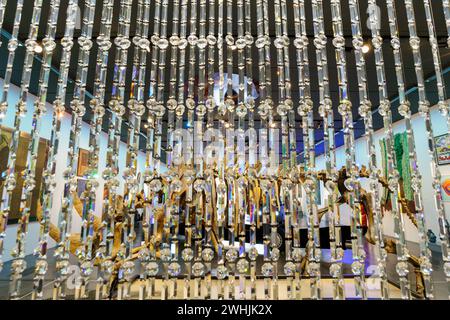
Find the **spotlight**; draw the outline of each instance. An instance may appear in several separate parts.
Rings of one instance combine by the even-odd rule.
[[[363,45],[362,50],[363,54],[367,54],[370,50],[370,46],[368,44],[364,44],[366,45]]]

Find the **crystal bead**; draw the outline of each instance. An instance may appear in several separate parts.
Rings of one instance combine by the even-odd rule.
[[[257,247],[252,246],[248,252],[248,256],[251,261],[255,261],[256,260],[258,256],[258,252],[256,248]]]
[[[430,103],[427,101],[419,101],[418,113],[419,111],[420,115],[425,116],[429,113],[430,109]]]
[[[202,179],[199,179],[195,180],[194,184],[194,188],[196,192],[202,192],[204,190],[205,186],[205,181]]]
[[[330,267],[329,271],[331,276],[334,278],[337,278],[341,276],[342,270],[341,265],[337,263],[333,263]]]
[[[165,248],[160,251],[161,257],[161,261],[167,262],[171,260],[172,256],[170,248]]]
[[[449,111],[449,100],[445,101],[439,101],[438,104],[438,109],[442,116],[447,116]]]
[[[245,40],[247,45],[250,46],[253,44],[254,40],[253,36],[250,34],[246,34],[245,36]]]
[[[363,46],[364,45],[364,41],[362,37],[360,36],[356,36],[352,41],[353,46],[356,50],[360,50]]]
[[[364,100],[361,104],[358,111],[359,111],[359,113],[363,118],[367,118],[370,114],[372,110],[372,106],[370,101],[368,100]]]
[[[247,109],[244,105],[240,105],[236,110],[236,114],[239,118],[243,118],[245,117],[247,113]]]
[[[238,251],[236,249],[232,248],[228,250],[226,254],[226,259],[227,261],[232,263],[236,261],[238,257]]]
[[[145,38],[140,38],[138,44],[139,47],[143,50],[150,51],[150,46],[151,42],[147,39]]]
[[[173,262],[169,264],[168,268],[168,272],[170,276],[174,277],[178,276],[181,272],[181,268],[180,264],[176,262]]]
[[[217,41],[217,38],[213,35],[208,35],[206,38],[208,42],[209,45],[212,46],[216,45]]]
[[[301,248],[294,248],[292,251],[292,257],[294,260],[294,261],[298,262],[302,260],[303,256]]]
[[[19,44],[19,42],[17,41],[18,40],[13,38],[9,40],[8,45],[8,49],[10,52],[14,52],[17,48]]]
[[[350,101],[348,100],[343,100],[339,106],[338,107],[339,114],[343,116],[347,116],[350,112],[351,114],[352,105]]]
[[[46,260],[38,260],[35,266],[35,273],[40,276],[42,276],[46,274],[48,268],[48,264]]]
[[[274,269],[272,263],[267,262],[263,264],[261,268],[261,273],[262,271],[263,276],[268,277],[272,277],[274,272]]]
[[[375,49],[380,49],[382,46],[383,42],[383,38],[380,36],[376,36],[372,38],[372,43]]]
[[[153,277],[157,275],[159,271],[159,267],[157,263],[155,262],[149,262],[146,266],[145,268],[146,272],[149,276]]]
[[[433,270],[433,269],[432,265],[429,259],[430,258],[423,256],[425,257],[421,257],[419,260],[421,272],[425,275],[430,276]]]
[[[411,115],[410,107],[409,103],[405,102],[401,104],[400,104],[398,108],[398,111],[400,115],[406,118],[409,118]]]
[[[391,45],[394,50],[399,50],[401,45],[400,41],[398,37],[393,37],[391,40]]]
[[[358,261],[354,261],[351,266],[352,272],[355,275],[360,275],[363,270],[362,271],[363,265],[362,263]]]
[[[193,257],[194,257],[194,253],[192,249],[190,248],[185,248],[184,250],[183,248],[181,255],[183,260],[186,262],[192,261]]]
[[[345,45],[345,38],[341,36],[336,36],[333,40],[332,42],[335,47],[339,49],[339,48],[343,48]]]
[[[6,188],[8,192],[12,192],[15,188],[16,186],[16,182],[15,175],[13,174],[9,174],[6,180]]]
[[[27,175],[24,182],[24,186],[25,192],[29,193],[33,191],[36,185],[36,182],[33,174],[28,174],[30,175]]]
[[[266,45],[266,38],[263,36],[261,36],[257,38],[255,42],[255,46],[259,49],[261,49],[265,47]]]
[[[105,260],[101,265],[103,272],[107,275],[111,275],[113,273],[114,269],[114,263],[110,260]]]
[[[155,104],[151,110],[155,115],[157,117],[163,117],[165,113],[165,109],[163,105],[161,105],[157,104],[156,106]]]
[[[148,262],[150,258],[150,250],[147,248],[145,247],[140,250],[139,249],[138,255],[138,259],[142,262]]]
[[[307,194],[314,193],[315,191],[315,184],[313,180],[311,179],[307,179],[303,184],[303,186]]]
[[[186,49],[189,43],[187,39],[185,38],[180,38],[178,46],[179,49],[182,50]]]
[[[56,262],[56,268],[58,272],[62,275],[67,275],[68,273],[69,262],[66,260],[60,260]]]
[[[205,272],[205,268],[204,264],[200,262],[197,262],[192,265],[192,274],[197,277],[199,277],[203,276]]]
[[[93,265],[91,261],[86,261],[82,263],[80,267],[80,271],[83,277],[88,277],[92,274],[93,270]]]
[[[187,99],[186,100],[186,107],[191,110],[193,110],[194,109],[196,104],[194,99],[190,98],[189,98]]]
[[[175,111],[176,116],[178,117],[182,117],[185,111],[185,109],[184,105],[178,105]]]
[[[281,37],[277,37],[274,41],[274,46],[278,49],[283,49],[284,47],[284,43],[285,45],[284,39]]]
[[[344,185],[348,191],[353,191],[355,189],[356,183],[355,179],[351,178],[347,178],[344,182]]]
[[[25,260],[23,259],[16,259],[12,262],[11,267],[11,269],[13,273],[18,274],[20,274],[24,272],[27,267],[27,264]],[[14,256],[13,254],[12,256]]]
[[[249,268],[249,262],[244,258],[242,258],[237,262],[236,267],[237,271],[242,274],[244,274],[248,272]]]
[[[196,112],[197,116],[202,117],[206,114],[207,110],[205,106],[206,105],[200,104],[197,107]]]
[[[197,42],[197,46],[201,49],[205,49],[207,47],[208,43],[207,39],[203,37],[201,37]]]
[[[150,182],[149,186],[151,190],[151,191],[155,193],[160,191],[162,188],[162,184],[161,180],[158,179],[154,179]]]
[[[287,262],[284,266],[284,272],[286,276],[291,277],[295,275],[296,269],[296,265],[292,262]]]
[[[406,262],[402,261],[399,261],[396,266],[396,270],[397,274],[401,277],[406,277],[409,272],[408,266]]]
[[[214,251],[210,248],[206,248],[202,250],[202,257],[203,261],[207,262],[211,262],[213,260],[214,256]]]
[[[378,110],[380,115],[384,117],[388,116],[390,113],[391,109],[391,105],[389,100],[385,100],[381,101],[379,106],[379,110]]]
[[[314,277],[319,275],[320,267],[318,263],[314,262],[310,262],[307,267],[307,271],[310,276]]]
[[[443,267],[444,273],[447,276],[445,277],[450,277],[450,262],[446,261],[448,262],[445,262]]]
[[[287,110],[285,105],[283,104],[282,104],[277,107],[277,112],[281,117],[282,115],[282,117],[287,115],[288,110]]]
[[[231,47],[232,46],[234,45],[234,37],[231,35],[227,35],[225,38],[225,39],[227,46]]]
[[[237,39],[236,44],[236,46],[237,48],[242,50],[243,49],[246,47],[247,43],[245,39],[245,38],[242,37],[242,38]]]
[[[409,41],[410,45],[413,50],[419,50],[420,48],[420,40],[417,36],[413,36],[411,37],[410,37]]]
[[[180,42],[180,38],[176,35],[174,35],[169,38],[170,45],[174,46],[172,47],[176,47],[178,46]]]
[[[196,46],[198,42],[198,37],[195,35],[189,35],[187,41],[188,39],[189,45],[194,46]]]
[[[272,248],[271,253],[271,258],[274,262],[275,261],[279,260],[280,256],[280,250],[277,248]]]
[[[224,265],[219,265],[216,270],[217,274],[217,278],[220,280],[222,280],[228,277],[228,270],[226,266]]]
[[[61,40],[61,45],[64,49],[65,51],[69,51],[71,50],[73,46],[73,42],[70,38],[64,37]],[[8,48],[9,50],[9,45]]]
[[[8,110],[8,104],[7,102],[3,102],[1,103],[0,104],[0,119],[5,117]]]

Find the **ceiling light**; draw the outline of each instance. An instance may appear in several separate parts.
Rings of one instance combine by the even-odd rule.
[[[370,46],[367,44],[366,44],[362,46],[362,50],[363,54],[367,54],[370,50]]]

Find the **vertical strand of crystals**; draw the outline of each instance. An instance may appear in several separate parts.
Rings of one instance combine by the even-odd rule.
[[[398,204],[399,194],[399,184],[398,182],[399,176],[393,147],[394,139],[392,128],[392,115],[390,109],[391,105],[387,95],[387,90],[386,77],[382,47],[383,43],[383,39],[380,34],[380,30],[377,27],[376,17],[371,16],[371,21],[372,43],[375,49],[375,57],[378,83],[380,100],[379,113],[383,117],[384,129],[386,137],[388,183],[391,194],[392,214],[394,218],[394,229],[396,244],[396,248],[398,259],[396,266],[396,270],[400,278],[401,293],[403,299],[410,299],[409,281],[407,277],[408,272],[407,257],[407,252],[405,234],[403,216]],[[374,1],[370,1],[370,5],[375,5]]]
[[[264,251],[264,262],[260,269],[264,277],[264,299],[270,299],[270,278],[273,272],[273,267],[270,261],[270,250],[269,248],[270,238],[268,234],[269,229],[268,220],[268,200],[267,172],[268,161],[267,146],[267,124],[268,109],[265,101],[267,96],[266,73],[266,64],[265,55],[266,47],[269,42],[268,36],[264,31],[265,22],[264,19],[264,13],[265,9],[262,0],[258,0],[256,4],[257,6],[257,38],[254,44],[258,50],[258,70],[260,85],[260,96],[258,110],[261,121],[259,148],[261,167],[259,174],[261,189],[261,207]]]
[[[229,234],[228,240],[229,242],[229,248],[226,254],[226,258],[229,266],[228,291],[230,299],[235,299],[235,283],[236,261],[238,257],[238,252],[235,248],[235,234],[237,225],[235,207],[235,201],[236,189],[234,169],[235,160],[234,151],[234,139],[235,105],[233,98],[233,51],[236,47],[233,35],[233,0],[227,0],[226,11],[226,35],[225,39],[227,47],[226,63],[227,77],[227,88],[225,104],[228,112],[228,121],[226,124],[226,169],[228,189],[227,195],[228,207],[228,219],[227,223]]]
[[[183,135],[183,120],[185,112],[185,94],[184,96],[185,86],[186,54],[186,49],[188,42],[186,38],[187,34],[187,30],[188,0],[181,0],[180,23],[180,39],[179,46],[178,73],[178,106],[176,110],[177,120],[176,119],[177,135],[177,143],[176,152],[180,165],[185,166],[186,154],[184,153],[185,147],[190,142],[185,140],[190,138]],[[183,175],[183,181],[187,184],[185,212],[185,237],[184,248],[181,252],[181,256],[184,262],[186,276],[184,280],[183,297],[185,299],[189,299],[191,294],[191,261],[193,257],[193,253],[191,247],[191,240],[192,233],[190,216],[191,208],[190,203],[192,200],[190,196],[192,188],[187,178]]]
[[[202,216],[202,223],[200,228],[204,230],[204,241],[201,247],[197,248],[201,251],[201,258],[203,261],[204,274],[202,275],[201,282],[205,285],[206,289],[205,299],[209,299],[211,291],[211,261],[214,255],[211,245],[210,236],[211,238],[211,218],[210,203],[211,199],[210,192],[211,181],[205,179],[207,172],[205,169],[203,141],[204,135],[204,120],[207,110],[205,103],[206,76],[207,74],[207,54],[208,42],[206,38],[207,24],[207,5],[206,0],[200,0],[199,3],[200,6],[198,19],[199,37],[197,44],[198,50],[198,96],[196,112],[197,119],[195,123],[195,143],[194,147],[195,159],[195,167],[197,178],[195,184],[197,193],[201,193],[198,199],[204,200],[202,212],[198,211]]]
[[[25,42],[26,51],[24,61],[24,65],[19,96],[19,100],[16,106],[16,110],[14,122],[14,131],[8,156],[8,176],[14,175],[15,182],[17,183],[19,176],[22,176],[23,182],[19,207],[19,217],[15,245],[11,253],[13,260],[11,268],[10,299],[18,299],[20,294],[22,275],[26,268],[25,253],[25,242],[28,229],[32,193],[36,185],[35,178],[36,161],[40,135],[40,119],[46,112],[46,105],[38,100],[34,105],[31,134],[32,140],[28,146],[26,160],[25,170],[22,172],[16,172],[16,159],[19,145],[21,121],[27,110],[28,95],[34,56],[37,44],[37,38],[42,6],[42,0],[38,0],[34,4],[28,38]],[[12,194],[10,194],[6,205],[11,209],[11,204]]]
[[[295,127],[295,113],[291,93],[290,61],[289,56],[289,47],[290,41],[288,35],[288,30],[287,25],[288,21],[287,10],[287,4],[285,0],[280,0],[281,26],[281,31],[283,63],[283,73],[279,75],[284,77],[284,101],[278,101],[284,103],[278,107],[278,113],[282,115],[282,138],[283,162],[281,188],[281,204],[284,211],[285,246],[286,262],[283,267],[285,275],[287,276],[287,293],[288,299],[295,299],[294,277],[296,273],[297,266],[292,262],[292,232],[291,228],[292,214],[292,208],[291,204],[293,195],[292,191],[291,168],[295,159],[295,153],[291,156],[292,146],[292,141],[295,141],[295,131],[292,136],[293,122]]]
[[[355,213],[356,221],[353,222],[356,226],[357,242],[357,253],[356,258],[359,260],[352,263],[352,271],[355,275],[359,275],[356,280],[361,282],[356,284],[357,294],[361,295],[362,299],[367,299],[366,293],[365,276],[365,262],[364,237],[362,233],[361,217],[361,192],[359,180],[354,181],[359,178],[359,169],[356,163],[355,151],[353,148],[352,153],[352,157],[353,167],[351,173],[352,184],[355,184],[355,200],[357,208],[357,216]],[[349,4],[350,15],[352,27],[352,42],[354,50],[357,78],[358,76],[359,106],[369,104],[366,88],[366,75],[362,47],[364,43],[361,30],[359,14],[359,6],[357,1],[351,0]],[[354,145],[355,140],[353,134],[350,138],[351,145]],[[371,108],[369,107],[369,113]]]
[[[169,39],[171,46],[171,55],[170,76],[169,80],[170,84],[169,89],[169,98],[167,102],[168,116],[168,132],[167,155],[167,165],[173,174],[173,178],[171,182],[171,186],[174,193],[175,201],[172,211],[173,220],[171,233],[172,251],[173,262],[169,266],[169,274],[173,277],[172,281],[172,288],[171,297],[177,297],[177,278],[181,271],[181,267],[178,262],[179,250],[178,245],[179,217],[179,193],[182,188],[182,183],[179,177],[177,163],[173,157],[174,152],[175,116],[176,109],[178,104],[176,98],[176,74],[178,58],[179,31],[180,13],[180,1],[174,1],[174,7],[172,19],[172,35]]]
[[[397,16],[395,8],[395,3],[391,0],[386,1],[387,6],[391,37],[391,46],[393,51],[395,64],[399,96],[399,102],[398,111],[400,115],[404,117],[408,142],[409,153],[408,157],[411,174],[412,187],[414,192],[414,199],[415,215],[418,225],[420,252],[420,269],[424,278],[425,292],[427,298],[433,298],[433,289],[431,281],[431,276],[432,268],[430,260],[431,254],[428,248],[428,239],[426,235],[426,223],[424,213],[422,196],[420,187],[421,183],[421,177],[418,173],[418,165],[414,135],[412,127],[411,116],[410,103],[407,98],[405,90],[405,75],[403,67],[403,63],[400,38],[399,39]]]
[[[149,206],[149,192],[147,183],[149,178],[149,173],[147,167],[147,153],[146,155],[146,166],[143,176],[143,194],[143,210],[141,218],[141,230],[142,234],[141,243],[142,247],[138,255],[141,262],[141,268],[139,294],[139,299],[142,300],[147,299],[151,293],[148,286],[149,269],[151,271],[153,266],[150,262],[152,255],[150,249],[150,229],[152,223],[150,213],[152,209]],[[138,40],[139,54],[139,65],[138,78],[137,99],[140,104],[144,105],[144,110],[140,111],[142,113],[141,120],[146,111],[145,105],[146,97],[145,90],[147,70],[147,56],[150,50],[150,41],[148,40],[149,30],[150,8],[150,0],[140,1],[141,7],[141,17],[142,23],[140,33]],[[143,127],[149,131],[150,131],[148,121],[149,115],[147,115],[147,122]],[[146,135],[146,151],[149,143],[150,143],[148,135]]]
[[[119,169],[118,165],[122,126],[123,122],[123,117],[126,111],[125,105],[125,87],[128,53],[131,43],[129,37],[131,13],[131,0],[121,0],[120,4],[118,32],[114,42],[116,46],[112,96],[109,105],[114,115],[111,120],[113,122],[112,139],[112,154],[111,154],[113,165],[111,175],[113,205],[116,205],[116,201],[125,201],[118,197],[117,190],[119,186]],[[117,278],[118,278],[118,288],[117,299],[120,300],[127,298],[127,289],[131,274],[133,270],[127,262],[128,255],[131,254],[129,239],[127,234],[128,228],[128,220],[129,218],[125,202],[123,202],[123,221],[119,228],[121,243],[118,249],[117,256],[119,263]]]
[[[237,0],[237,38],[235,43],[237,50],[237,54],[238,80],[239,84],[238,93],[238,105],[236,109],[236,115],[238,116],[237,143],[236,151],[237,169],[239,177],[237,182],[238,184],[238,217],[237,226],[239,241],[239,259],[235,267],[239,273],[239,299],[246,300],[246,277],[249,267],[249,263],[246,258],[245,245],[246,237],[245,222],[245,218],[248,209],[247,206],[248,202],[247,195],[248,182],[244,176],[246,167],[245,158],[245,119],[247,112],[244,95],[245,87],[245,52],[246,42],[244,36],[244,0]]]
[[[7,45],[8,52],[7,57],[7,63],[3,80],[3,92],[0,104],[0,126],[6,116],[8,108],[8,93],[9,93],[13,64],[15,59],[16,51],[19,45],[18,37],[20,25],[22,17],[23,4],[23,0],[18,0],[15,8],[13,30]],[[14,160],[9,156],[13,153],[11,151],[8,156],[7,171],[0,205],[1,210],[0,237],[0,269],[2,269],[3,263],[2,259],[6,234],[6,229],[11,208],[12,193],[16,186],[16,175],[14,171]],[[21,103],[16,106],[15,119],[18,119],[26,110]],[[23,267],[23,259],[16,263],[19,272]],[[19,138],[15,136],[19,134],[18,132],[14,134],[10,145],[13,146],[13,142]],[[0,134],[2,129],[0,128]]]
[[[57,277],[54,284],[53,295],[53,300],[65,299],[66,295],[66,284],[69,264],[70,240],[71,215],[67,209],[69,204],[65,198],[63,198],[58,219],[58,225],[60,234],[60,238],[55,250],[56,265]],[[63,51],[60,65],[61,75],[58,82],[57,96],[53,104],[55,109],[61,117],[65,109],[67,86],[69,82],[68,76],[69,72],[71,56],[71,51],[73,47],[73,38],[75,27],[77,11],[78,6],[76,1],[71,0],[67,8],[66,25],[64,36],[61,40],[62,49]],[[56,135],[59,135],[60,127],[57,122],[54,127]],[[64,190],[64,196],[66,195],[66,187]],[[55,165],[56,167],[56,158]]]
[[[284,183],[285,193],[287,197],[285,201],[285,237],[286,241],[285,245],[286,259],[294,261],[287,261],[284,267],[285,274],[289,276],[290,284],[290,293],[288,290],[291,299],[301,299],[301,282],[300,278],[302,254],[300,247],[300,231],[299,226],[297,202],[296,202],[299,178],[297,165],[296,122],[291,91],[290,63],[289,54],[288,20],[287,11],[288,13],[287,2],[281,1],[283,17],[282,23],[283,29],[283,37],[285,38],[286,44],[283,49],[284,53],[285,67],[285,79],[286,97],[285,106],[288,113],[288,131],[289,163],[286,174],[286,178]],[[300,19],[298,7],[298,2],[293,2],[294,14],[294,26],[296,31],[295,35],[297,39],[301,33],[299,29],[300,25]],[[296,42],[294,39],[294,47]]]
[[[78,293],[78,287],[74,298],[88,298],[88,291],[89,278],[93,271],[92,258],[92,237],[96,187],[96,182],[94,177],[93,179],[92,157],[90,157],[88,165],[86,190],[82,194],[80,199],[83,203],[81,228],[80,232],[81,238],[81,245],[76,254],[80,260],[81,280],[81,285]],[[91,39],[95,12],[96,0],[86,0],[85,3],[82,22],[81,35],[78,40],[79,47],[78,66],[76,84],[73,103],[79,99],[80,105],[73,105],[75,112],[79,118],[77,121],[77,126],[81,126],[81,120],[86,110],[85,103],[86,84],[87,80],[90,52],[93,44]],[[74,140],[73,150],[77,152],[74,157],[74,163],[78,162],[78,147],[76,144],[79,140]],[[92,145],[92,140],[90,138],[90,149],[96,150]],[[78,133],[81,133],[81,127],[78,129]],[[71,191],[76,193],[76,187]]]
[[[60,122],[60,114],[61,110],[54,108],[52,122],[52,131],[49,146],[47,165],[43,174],[42,191],[43,196],[42,215],[40,223],[39,238],[39,244],[35,251],[38,255],[38,259],[35,266],[34,279],[34,284],[32,294],[32,299],[43,299],[43,289],[45,276],[48,270],[47,254],[49,237],[50,215],[50,209],[52,208],[53,194],[56,184],[54,176],[56,168],[56,162],[54,158],[58,151],[58,142],[59,136],[55,132],[59,130]],[[39,86],[39,92],[40,102],[45,104],[47,99],[49,74],[52,63],[53,54],[56,47],[55,36],[60,4],[60,0],[52,0],[51,7],[47,24],[47,28],[46,35],[42,42],[43,44],[43,64],[40,71]]]
[[[249,184],[248,193],[250,225],[250,248],[248,252],[248,256],[250,260],[250,300],[256,300],[257,296],[256,273],[256,260],[259,255],[256,246],[256,233],[258,214],[257,208],[258,208],[257,200],[255,199],[256,195],[253,188],[257,183],[256,177],[257,145],[254,116],[255,100],[253,96],[253,62],[252,51],[254,40],[252,33],[252,18],[251,1],[247,0],[244,3],[244,13],[245,21],[244,36],[246,44],[246,75],[247,77],[245,86],[247,91],[245,99],[248,115],[248,129],[249,143],[248,148],[249,152],[248,159],[248,170]]]
[[[443,0],[442,2],[444,14],[446,25],[448,37],[447,40],[447,47],[450,47],[450,1],[448,0]]]
[[[349,192],[348,202],[351,208],[351,225],[352,255],[353,259],[352,270],[354,277],[356,293],[357,297],[365,298],[364,271],[364,263],[360,263],[364,260],[364,250],[360,248],[361,239],[360,216],[358,169],[355,163],[355,152],[353,140],[353,134],[352,105],[348,97],[348,83],[346,66],[345,43],[345,39],[343,36],[343,27],[341,19],[341,14],[340,1],[332,0],[333,26],[334,35],[333,44],[335,47],[337,67],[338,67],[339,95],[340,100],[339,111],[342,117],[344,137],[345,155],[345,170],[346,168],[345,186]]]
[[[224,238],[226,230],[227,204],[228,189],[225,177],[225,163],[224,154],[226,129],[225,125],[226,107],[224,101],[224,14],[224,0],[219,0],[217,6],[218,6],[217,21],[217,36],[218,80],[219,102],[217,108],[217,112],[219,115],[219,144],[221,150],[217,160],[218,179],[216,179],[217,201],[217,213],[218,237],[218,265],[216,270],[217,278],[219,282],[217,299],[226,299],[226,279],[228,276],[228,268],[225,264],[225,251]]]
[[[437,85],[438,101],[438,109],[442,114],[447,116],[447,126],[450,126],[450,101],[446,100],[446,94],[445,83],[443,77],[441,59],[434,18],[432,8],[432,4],[430,0],[423,0],[423,2],[427,24],[429,36],[429,43],[431,47],[432,54],[435,72],[436,81]]]
[[[98,154],[100,146],[99,137],[106,111],[105,104],[106,79],[109,54],[112,44],[110,39],[113,10],[113,0],[103,0],[103,9],[101,21],[100,33],[97,38],[97,57],[96,74],[94,82],[94,89],[93,93],[94,97],[90,103],[92,109],[95,116],[92,123],[96,126],[94,132],[90,132],[95,136],[90,139],[96,139],[95,143],[96,151],[93,152]],[[98,300],[107,298],[108,283],[113,271],[113,263],[111,260],[111,248],[108,244],[108,240],[111,236],[111,230],[108,223],[110,218],[109,209],[110,207],[108,201],[103,204],[101,231],[101,240],[95,256],[99,259],[98,271],[99,277],[97,280],[96,293],[96,299]],[[98,162],[93,165],[99,167],[98,158],[93,158]],[[107,189],[106,182],[103,187],[105,192]],[[108,200],[105,196],[102,200]]]
[[[342,268],[342,261],[343,253],[340,232],[337,198],[338,198],[336,167],[335,145],[334,140],[335,136],[333,116],[332,102],[330,98],[328,72],[327,49],[327,39],[324,28],[323,3],[317,0],[312,2],[313,8],[313,16],[315,35],[314,44],[316,48],[316,56],[319,84],[319,97],[320,101],[319,112],[323,119],[324,147],[324,152],[326,172],[326,181],[324,185],[329,192],[328,199],[328,211],[327,211],[329,226],[330,247],[332,262],[329,271],[333,278],[333,298],[337,300],[345,299],[345,295]]]
[[[309,262],[308,268],[311,284],[311,299],[321,299],[321,273],[320,269],[321,253],[319,231],[319,226],[320,222],[318,216],[315,192],[319,186],[316,177],[315,140],[314,129],[313,106],[313,102],[311,98],[311,92],[309,76],[309,68],[308,47],[309,41],[306,30],[306,21],[305,0],[300,0],[299,4],[300,18],[300,26],[302,43],[301,47],[298,51],[298,65],[300,66],[299,77],[299,90],[300,98],[298,112],[302,119],[302,125],[304,149],[304,159],[305,181],[303,185],[306,193],[306,206],[308,214],[308,235],[307,254]]]
[[[449,236],[445,226],[445,211],[442,198],[440,183],[441,174],[436,157],[436,148],[434,140],[434,132],[431,121],[430,110],[430,104],[426,96],[424,78],[422,66],[422,59],[420,51],[420,39],[417,34],[417,29],[414,10],[411,0],[406,0],[405,3],[407,14],[409,33],[409,43],[413,53],[415,65],[416,78],[418,83],[419,101],[418,106],[419,114],[423,117],[427,134],[429,156],[430,158],[430,165],[432,177],[433,195],[435,204],[438,214],[439,231],[440,235],[442,251],[442,255],[444,263],[444,269],[449,271],[450,267],[449,244]],[[447,117],[447,128],[449,125],[449,121],[450,113],[441,110],[444,117]],[[446,279],[448,284],[450,284],[450,273],[446,272]]]
[[[139,148],[139,141],[141,122],[141,118],[145,111],[144,99],[143,95],[145,74],[145,62],[146,56],[145,43],[141,41],[144,34],[147,35],[144,31],[144,26],[145,12],[144,1],[139,0],[137,4],[136,21],[136,32],[132,40],[133,46],[133,69],[131,78],[130,97],[128,101],[128,108],[130,112],[130,125],[128,129],[127,152],[127,162],[128,167],[124,170],[131,169],[124,178],[127,183],[127,188],[139,188],[137,168],[135,166],[137,155]],[[143,281],[146,264],[150,257],[149,250],[144,239],[142,239],[140,233],[143,232],[143,228],[135,218],[133,222],[134,226],[133,234],[136,238],[135,243],[139,234],[141,248],[138,252],[138,258],[141,263],[139,278],[139,288],[138,299],[143,301],[145,293],[145,285]],[[128,206],[132,206],[131,210],[133,210],[135,216],[139,216],[136,206],[136,195],[133,193],[134,199],[127,195]],[[131,190],[131,193],[141,190]],[[137,234],[134,230],[138,229]],[[144,62],[144,68],[141,67]]]
[[[378,181],[379,177],[375,149],[372,110],[372,105],[368,97],[367,75],[364,56],[362,50],[364,43],[361,32],[361,21],[359,9],[359,0],[353,0],[351,4],[352,23],[356,32],[353,41],[359,86],[359,93],[360,105],[358,110],[360,115],[364,120],[367,148],[369,156],[369,167],[370,189],[373,196],[370,197],[374,214],[374,226],[369,226],[369,228],[373,228],[375,245],[376,249],[375,254],[377,264],[376,275],[380,281],[381,299],[389,299],[389,295],[386,271],[386,252],[384,248],[382,225],[381,221],[382,217],[380,204],[381,200]],[[372,230],[368,232],[372,235]]]
[[[184,181],[187,186],[186,196],[185,227],[186,240],[185,247],[182,252],[182,256],[186,266],[186,275],[184,295],[185,300],[195,297],[195,290],[191,290],[193,267],[192,261],[194,257],[194,250],[192,249],[193,231],[192,219],[195,214],[195,209],[193,195],[194,191],[193,186],[195,175],[193,168],[193,129],[195,104],[193,83],[194,83],[195,64],[196,28],[196,21],[189,17],[189,35],[187,39],[183,39],[181,48],[184,59],[186,62],[185,50],[189,45],[188,54],[187,90],[186,99],[184,98],[185,86],[186,81],[180,73],[179,78],[179,99],[183,101],[187,109],[187,124],[186,122],[187,135],[183,134],[183,149],[186,150],[183,155],[183,162],[186,166],[183,176]],[[185,38],[187,34],[188,8],[189,4],[187,0],[182,7],[182,30]],[[191,10],[196,10],[196,2],[191,4]]]
[[[147,297],[151,299],[156,296],[156,277],[159,271],[159,266],[157,261],[158,243],[160,240],[158,234],[158,214],[162,214],[159,202],[163,187],[160,174],[160,168],[161,128],[161,119],[165,112],[164,107],[156,102],[156,90],[158,66],[158,62],[160,26],[161,0],[155,0],[154,5],[153,32],[151,39],[151,60],[150,77],[149,96],[146,104],[149,116],[148,115],[147,167],[149,171],[149,184],[151,199],[151,211],[150,222],[151,226],[150,237],[151,241],[150,262],[147,266],[147,271],[150,277],[147,283]],[[159,252],[161,258],[163,252]]]
[[[0,0],[0,32],[3,28],[3,26],[5,14],[6,10],[7,0]],[[0,38],[0,45],[2,44],[1,37]]]
[[[168,0],[163,0],[161,3],[161,14],[159,39],[157,43],[159,50],[159,55],[157,67],[157,83],[156,102],[158,107],[161,111],[160,115],[157,115],[157,145],[158,147],[155,153],[158,164],[158,172],[161,173],[162,165],[161,156],[163,127],[162,120],[162,115],[166,113],[164,93],[165,89],[165,83],[167,48],[169,47],[169,43],[167,39],[167,27],[168,5]],[[164,214],[164,222],[162,238],[161,253],[161,260],[163,264],[164,277],[161,292],[161,299],[168,299],[170,281],[169,278],[169,264],[172,259],[172,249],[170,243],[170,226],[172,218],[172,208],[171,206],[172,188],[170,184],[171,180],[170,174],[162,176],[163,180],[163,184],[164,202],[163,206]]]

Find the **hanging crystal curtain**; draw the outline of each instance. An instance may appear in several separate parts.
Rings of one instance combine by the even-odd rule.
[[[2,165],[0,215],[0,274],[8,278],[5,296],[11,299],[324,299],[377,299],[450,298],[449,216],[441,186],[441,172],[433,122],[439,117],[448,133],[450,118],[446,81],[450,36],[450,1],[265,0],[0,0],[1,60],[0,124]],[[412,122],[424,127],[428,165],[419,166],[418,139]],[[395,152],[396,121],[402,121],[404,146],[401,164]],[[46,141],[42,171],[39,166],[41,139]],[[438,237],[438,250],[428,235],[433,225]],[[392,219],[392,236],[385,234],[387,215]],[[24,129],[29,135],[27,147],[21,144]],[[430,167],[431,181],[418,168]],[[349,226],[342,223],[345,209],[349,212]],[[363,141],[363,158],[356,141]],[[407,182],[398,170],[409,172]],[[432,205],[424,205],[427,198],[432,198]]]

